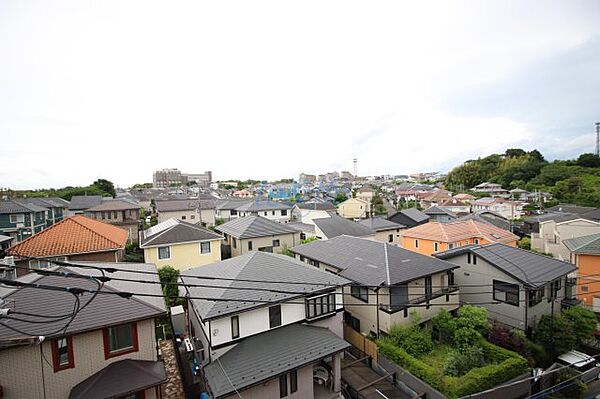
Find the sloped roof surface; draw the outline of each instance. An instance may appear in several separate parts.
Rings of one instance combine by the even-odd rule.
[[[373,235],[375,231],[359,223],[354,222],[337,215],[332,215],[328,218],[313,219],[313,223],[323,232],[328,239],[342,235],[347,235],[360,237],[362,236]]]
[[[70,201],[69,208],[71,210],[83,210],[102,204],[102,196],[98,195],[91,195],[89,196],[73,196]]]
[[[425,239],[433,241],[446,242],[451,243],[457,241],[478,237],[484,238],[489,241],[507,243],[518,240],[518,236],[508,231],[489,224],[482,223],[475,220],[466,220],[456,221],[447,223],[431,222],[424,224],[405,230],[403,235],[407,237]]]
[[[48,209],[31,203],[27,203],[16,200],[0,200],[0,214],[28,213],[35,212],[44,212]]]
[[[205,228],[200,225],[187,223],[176,219],[170,219],[170,220],[162,223],[166,223],[172,220],[176,221],[167,227],[151,235],[148,234],[148,230],[144,231],[144,235],[142,241],[141,246],[145,247],[159,245],[164,245],[198,241],[217,240],[224,238],[222,236],[211,231]]]
[[[351,345],[326,328],[309,325],[293,324],[247,338],[219,358],[220,364],[215,361],[205,367],[206,377],[214,397],[222,397],[244,388],[270,379],[285,372],[293,370],[348,348]],[[227,376],[222,370],[227,370]]]
[[[324,202],[320,203],[314,202],[307,202],[303,203],[297,203],[296,206],[300,209],[318,210],[333,211],[336,209],[335,205],[329,202]]]
[[[201,318],[205,320],[241,311],[260,306],[267,306],[263,303],[250,302],[246,300],[257,300],[275,303],[349,283],[346,279],[321,270],[287,256],[261,252],[249,252],[249,253],[219,262],[187,270],[181,278],[185,283],[197,283],[201,281],[203,285],[227,286],[229,288],[215,288],[191,287],[187,288],[191,296],[195,296],[219,299],[228,299],[233,301],[213,301],[201,299],[192,299],[195,308]],[[202,280],[185,276],[221,277],[221,278],[258,280],[267,282],[247,282],[216,280]],[[290,291],[294,293],[282,293],[254,290],[258,288],[264,288],[282,291]],[[296,282],[307,282],[303,285],[292,284]],[[279,283],[269,283],[270,280]]]
[[[273,210],[280,210],[291,209],[290,205],[283,202],[267,201],[253,201],[241,205],[236,208],[238,211],[251,212]]]
[[[450,211],[437,206],[433,206],[425,210],[424,213],[428,215],[446,215],[455,218],[458,216],[456,214]]]
[[[428,220],[429,216],[424,213],[416,208],[408,208],[400,211],[402,214],[418,223],[418,222],[422,222]]]
[[[436,257],[442,259],[449,259],[467,252],[473,253],[526,285],[533,287],[540,287],[556,279],[576,270],[575,266],[567,262],[562,261],[530,251],[517,248],[498,243],[484,245],[472,245],[458,248],[436,254]]]
[[[225,199],[220,199],[216,200],[215,205],[216,209],[221,210],[232,210],[236,209],[240,206],[253,201],[252,199],[248,200],[249,199],[242,199],[229,198]]]
[[[585,236],[562,240],[563,243],[571,252],[581,254],[600,254],[600,233],[594,234]]]
[[[347,236],[339,236],[328,240],[320,240],[297,246],[291,249],[295,253],[328,264],[341,270],[340,275],[360,284],[369,285],[392,285],[410,281],[428,275],[456,268],[453,264],[401,248],[397,246],[370,240]]]
[[[200,209],[215,209],[215,200],[211,199],[172,199],[170,200],[159,200],[155,201],[155,204],[157,212],[165,212],[176,211]]]
[[[490,211],[483,210],[466,215],[458,218],[457,221],[470,220],[474,220],[483,223],[487,223],[495,226],[502,229],[506,230],[510,230],[510,221],[502,216]]]
[[[375,217],[367,219],[361,220],[359,223],[368,228],[375,231],[383,231],[393,229],[402,229],[407,227],[403,225],[386,219],[381,217]]]
[[[6,250],[10,255],[35,257],[56,256],[80,253],[99,252],[120,249],[125,246],[128,236],[128,232],[118,227],[82,216],[78,215],[64,219]]]
[[[216,230],[234,237],[243,239],[248,238],[285,234],[298,233],[297,229],[288,226],[284,224],[273,221],[261,216],[247,216],[232,220],[221,225],[215,227]]]
[[[112,199],[108,200],[103,200],[100,204],[87,209],[85,210],[90,212],[97,211],[116,211],[123,210],[140,209],[140,206],[132,203],[132,202],[122,199]]]

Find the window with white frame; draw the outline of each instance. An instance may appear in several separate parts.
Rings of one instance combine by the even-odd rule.
[[[158,252],[158,259],[160,260],[165,259],[169,259],[170,257],[170,248],[169,246],[165,246],[163,247],[159,247],[157,248]]]
[[[207,254],[211,252],[211,243],[209,242],[201,242],[200,245],[200,250],[201,254]]]
[[[49,261],[45,260],[31,260],[30,259],[29,264],[30,269],[43,269],[48,268],[52,265],[51,264]]]
[[[10,214],[9,216],[9,220],[11,224],[22,223],[24,223],[24,214]]]

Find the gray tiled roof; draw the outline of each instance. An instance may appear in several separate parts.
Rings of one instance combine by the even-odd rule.
[[[367,219],[362,220],[358,223],[372,230],[377,231],[383,231],[393,229],[401,229],[406,228],[406,226],[386,219],[382,217],[375,217]]]
[[[597,208],[581,206],[570,204],[560,204],[546,209],[550,212],[559,212],[568,213],[583,214],[594,210]]]
[[[80,311],[66,330],[66,334],[84,332],[131,321],[157,317],[165,314],[166,310],[162,297],[155,297],[134,296],[129,299],[110,294],[99,294],[86,308]],[[71,313],[74,305],[73,295],[63,291],[52,291],[25,287],[16,289],[2,289],[0,295],[20,311],[51,316]],[[18,279],[21,281],[61,287],[78,287],[88,289],[96,289],[98,285],[89,280],[56,276],[41,276],[30,273]],[[103,291],[119,292],[124,291],[162,295],[161,284],[148,284],[125,281],[110,281],[104,284]],[[5,320],[6,324],[25,331],[34,336],[42,335],[51,337],[50,333],[65,325],[65,320],[40,324],[35,324],[12,320]],[[152,264],[120,263],[85,263],[102,267],[114,267],[156,272],[156,267]],[[159,281],[157,275],[141,275],[133,272],[111,272],[110,277],[151,281]],[[99,272],[89,269],[73,267],[55,267],[50,270],[75,272],[84,275],[99,275]],[[17,337],[22,335],[0,325],[0,339]],[[85,293],[79,296],[82,305],[91,298],[91,293]],[[28,320],[29,316],[19,316]]]
[[[244,204],[243,204],[236,208],[239,211],[248,212],[252,212],[270,210],[280,210],[291,209],[291,206],[287,203],[271,201],[254,201]]]
[[[288,226],[284,224],[273,221],[261,216],[247,216],[232,220],[221,225],[215,227],[216,230],[240,239],[286,234],[297,233],[297,229]]]
[[[148,235],[149,232],[154,232],[149,229],[143,232],[141,247],[145,247],[161,245],[165,245],[190,242],[197,242],[209,240],[218,240],[224,238],[220,235],[215,233],[205,228],[200,225],[187,223],[173,218],[174,223],[170,223],[163,229],[155,229],[160,230],[151,235]]]
[[[457,216],[456,214],[448,210],[441,207],[436,206],[432,206],[424,211],[423,213],[427,215],[447,215],[456,218]]]
[[[46,212],[47,208],[36,205],[35,204],[22,202],[18,200],[0,200],[0,214],[30,213],[33,212]]]
[[[73,211],[76,210],[85,210],[92,207],[96,206],[102,203],[102,196],[98,195],[91,195],[89,196],[74,196],[72,197],[69,205],[69,209]]]
[[[320,203],[314,202],[307,202],[303,203],[297,203],[296,205],[299,209],[318,210],[335,211],[336,209],[335,205],[329,202],[324,202]]]
[[[525,222],[530,223],[538,223],[552,220],[558,223],[561,222],[578,219],[582,217],[580,215],[573,213],[553,212],[549,212],[544,214],[538,215],[530,216],[524,219]]]
[[[220,199],[216,200],[215,205],[216,209],[219,210],[232,210],[236,209],[240,206],[254,201],[251,199],[242,199],[228,198],[226,199]]]
[[[346,279],[321,270],[294,259],[288,256],[261,252],[249,252],[249,253],[219,262],[187,270],[184,275],[191,276],[216,277],[238,279],[262,280],[267,282],[247,282],[212,280],[205,280],[187,277],[181,277],[184,283],[193,283],[207,285],[212,285],[248,288],[240,289],[187,287],[191,296],[195,296],[220,299],[228,299],[232,301],[213,301],[201,299],[192,299],[193,306],[203,320],[211,319],[265,305],[260,303],[246,301],[251,300],[267,301],[274,303],[302,296],[329,288],[321,284],[331,284],[332,288],[350,283]],[[291,291],[295,293],[280,293],[254,290],[254,288],[269,288],[275,290]],[[295,282],[306,282],[305,285],[292,284]],[[281,283],[269,283],[269,281],[275,281]]]
[[[370,240],[347,236],[339,236],[329,240],[321,240],[297,246],[291,249],[295,253],[328,264],[341,270],[339,275],[347,278],[359,284],[368,285],[392,285],[410,281],[429,275],[453,269],[458,267],[450,263],[401,248],[397,246]]]
[[[406,216],[418,223],[418,222],[422,222],[428,220],[429,216],[416,208],[408,208],[400,211],[400,214],[401,213]]]
[[[563,243],[571,252],[581,254],[600,254],[600,232],[599,234],[595,234],[563,240]]]
[[[214,361],[205,367],[205,374],[214,398],[219,398],[241,389],[266,381],[279,375],[319,360],[348,348],[351,345],[324,327],[297,324],[293,324],[247,338],[219,358],[219,362]],[[226,370],[227,376],[222,370]]]
[[[457,221],[469,220],[473,220],[492,225],[505,230],[510,230],[510,221],[502,216],[490,211],[478,211],[458,218]]]
[[[101,203],[85,210],[90,212],[101,211],[110,211],[129,210],[133,209],[135,210],[140,209],[140,206],[124,199],[104,199]]]
[[[36,205],[43,208],[65,208],[69,206],[69,202],[60,198],[56,197],[45,197],[41,198],[34,197],[30,198],[17,199],[19,203],[30,204]]]
[[[301,232],[305,232],[314,233],[315,231],[315,225],[306,223],[298,222],[288,222],[290,223],[286,223],[286,226],[296,229]]]
[[[173,199],[171,200],[159,200],[155,201],[155,204],[157,212],[168,212],[172,211],[193,210],[198,208],[203,209],[215,209],[215,201],[211,199]]]
[[[328,239],[342,235],[346,235],[359,237],[363,236],[372,235],[376,232],[361,224],[357,223],[336,215],[332,215],[328,218],[313,219],[313,223],[319,228]]]
[[[440,259],[450,259],[456,256],[469,252],[473,253],[492,265],[526,285],[533,287],[540,287],[558,278],[566,275],[576,270],[575,266],[567,262],[562,261],[530,251],[517,248],[498,243],[484,245],[472,245],[458,248],[436,254],[435,256]]]

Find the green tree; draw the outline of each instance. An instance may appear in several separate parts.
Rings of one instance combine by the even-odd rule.
[[[346,201],[347,199],[347,197],[345,193],[341,192],[338,192],[335,198],[336,203],[340,203]]]
[[[309,237],[305,239],[301,240],[301,244],[306,244],[311,242],[319,240],[318,239],[318,237],[314,236],[313,237]]]
[[[584,167],[600,167],[600,158],[598,155],[591,153],[584,153],[579,156],[576,162],[577,165]]]
[[[432,318],[432,322],[434,329],[438,334],[438,340],[442,342],[451,342],[454,337],[454,333],[456,329],[456,321],[454,317],[445,309],[441,309],[437,315]]]
[[[114,198],[116,195],[116,191],[114,185],[111,181],[104,179],[98,179],[91,185],[96,187],[102,191],[110,195]]]
[[[560,355],[573,349],[577,342],[577,338],[574,332],[574,327],[572,321],[561,314],[554,315],[543,315],[540,320],[534,333],[534,339],[537,343],[541,344],[548,353],[554,353],[554,355]]]
[[[572,322],[574,329],[574,334],[578,345],[585,341],[592,339],[597,328],[597,319],[594,312],[581,306],[574,306],[562,312],[563,316]]]
[[[178,297],[179,293],[178,285],[177,285],[179,278],[179,271],[173,267],[166,265],[158,269],[159,277],[167,306],[168,307],[176,306],[182,302]]]
[[[524,237],[518,241],[518,244],[519,248],[529,250],[531,249],[531,242],[530,238],[525,236],[526,237]]]
[[[465,328],[473,330],[484,336],[486,335],[490,327],[490,322],[489,324],[487,309],[478,306],[470,305],[463,305],[458,311],[456,321],[457,328]]]

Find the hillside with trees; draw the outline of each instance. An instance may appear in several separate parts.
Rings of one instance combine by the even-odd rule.
[[[456,191],[467,190],[483,182],[491,182],[500,184],[507,189],[521,188],[530,191],[540,191],[552,193],[555,199],[562,203],[571,203],[584,206],[600,207],[600,157],[594,154],[582,154],[575,160],[556,160],[549,163],[538,150],[533,150],[528,152],[521,149],[509,149],[503,154],[493,154],[485,157],[467,161],[451,170],[446,179],[446,184],[449,189]]]

